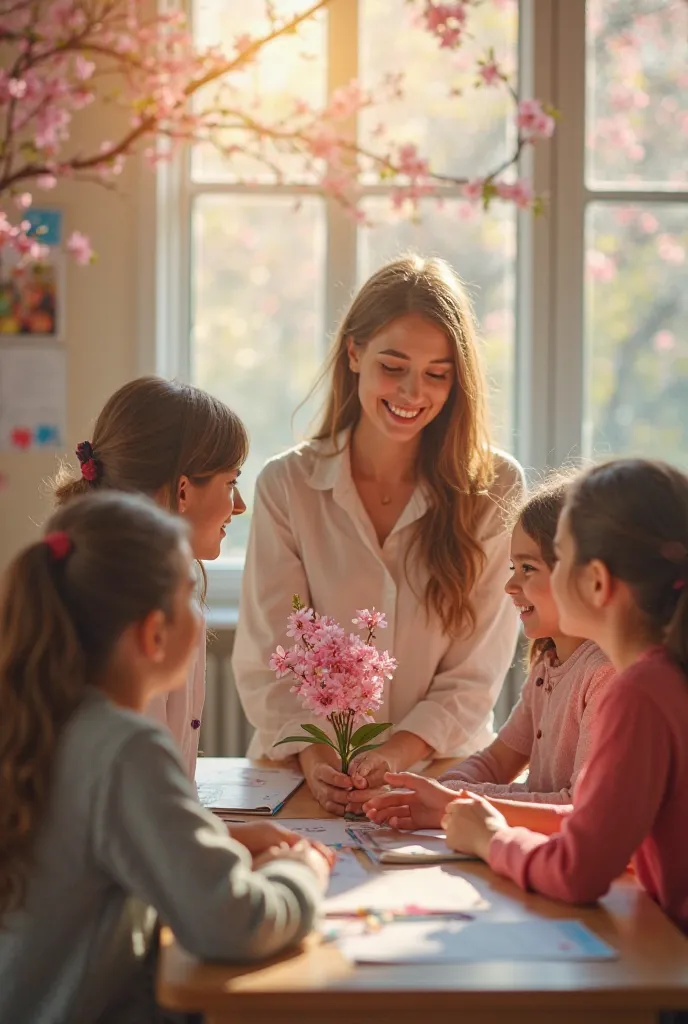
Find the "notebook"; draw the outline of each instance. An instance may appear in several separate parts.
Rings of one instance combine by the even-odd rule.
[[[233,813],[264,815],[273,815],[282,807],[287,799],[303,783],[303,774],[292,769],[280,768],[262,768],[253,766],[244,758],[231,758],[200,757],[197,762],[196,781],[199,799],[202,805],[218,814]]]
[[[447,847],[444,833],[438,830],[420,830],[413,832],[399,831],[391,828],[381,827],[373,830],[351,826],[347,830],[352,839],[364,850],[373,861],[379,864],[412,864],[416,863],[431,864],[453,861],[475,859],[467,855],[455,852]]]

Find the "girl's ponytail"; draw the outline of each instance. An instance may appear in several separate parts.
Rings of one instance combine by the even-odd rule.
[[[172,621],[178,590],[188,572],[180,541],[187,536],[184,522],[144,498],[107,491],[71,501],[52,516],[45,539],[19,553],[4,577],[0,601],[0,916],[21,906],[25,896],[34,836],[47,808],[52,777],[62,729],[91,684],[97,686],[120,637],[130,625],[144,620],[151,611],[160,610]]]
[[[82,696],[86,684],[84,658],[71,618],[60,593],[60,580],[64,559],[58,558],[45,540],[29,547],[16,558],[5,577],[0,603],[0,707],[0,853],[3,869],[0,873],[0,912],[11,909],[23,901],[30,848],[36,827],[45,810],[50,772],[59,730]]]

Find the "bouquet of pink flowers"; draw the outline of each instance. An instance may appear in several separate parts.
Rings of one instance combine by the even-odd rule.
[[[270,660],[270,667],[280,678],[291,674],[297,681],[290,691],[302,697],[304,707],[315,715],[325,716],[334,729],[334,742],[322,729],[310,724],[302,724],[303,734],[284,738],[277,743],[300,742],[327,744],[337,751],[341,760],[341,770],[346,773],[353,758],[380,745],[372,741],[393,723],[374,723],[371,712],[378,710],[381,703],[385,678],[391,679],[397,663],[387,652],[379,652],[373,644],[376,628],[386,628],[385,615],[374,610],[358,610],[353,624],[368,631],[367,639],[355,634],[349,634],[332,618],[318,614],[303,605],[296,595],[293,599],[293,611],[288,620],[287,635],[296,639],[289,651],[279,645]],[[357,721],[365,723],[354,731]]]

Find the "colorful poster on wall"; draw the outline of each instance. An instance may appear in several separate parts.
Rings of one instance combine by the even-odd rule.
[[[61,347],[37,347],[0,346],[0,450],[16,452],[63,449],[66,429],[66,351]]]
[[[46,258],[36,262],[27,262],[7,246],[0,249],[0,341],[61,341],[63,337],[65,280],[64,256],[60,246],[62,235],[62,213],[58,210],[29,209],[24,217],[32,225],[28,233],[49,247]]]

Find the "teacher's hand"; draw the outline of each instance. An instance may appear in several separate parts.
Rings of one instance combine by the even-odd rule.
[[[349,767],[349,774],[353,788],[349,794],[349,800],[346,810],[350,812],[361,814],[363,803],[370,799],[374,791],[379,791],[385,784],[385,776],[390,770],[389,762],[383,753],[376,751],[369,751],[353,759]]]
[[[320,805],[331,814],[344,815],[352,786],[352,779],[337,768],[337,755],[331,748],[323,744],[313,744],[299,754],[300,765],[309,788]]]

